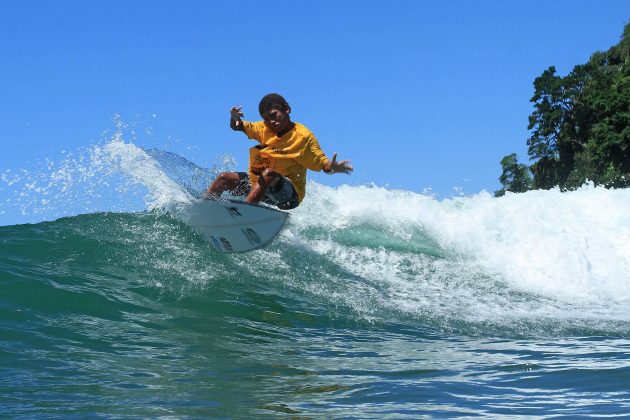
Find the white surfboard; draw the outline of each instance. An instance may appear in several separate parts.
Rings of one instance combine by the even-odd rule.
[[[198,232],[202,235],[220,252],[245,252],[262,247],[270,243],[283,228],[289,215],[285,212],[267,207],[235,200],[226,200],[210,201],[200,200],[192,203],[191,207],[187,212],[187,222]]]

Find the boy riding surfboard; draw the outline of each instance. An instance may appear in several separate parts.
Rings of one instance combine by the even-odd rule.
[[[341,173],[350,174],[353,170],[349,160],[336,161],[337,153],[329,160],[321,149],[316,138],[308,128],[290,119],[291,107],[281,95],[273,93],[262,98],[259,105],[259,112],[263,120],[255,122],[242,121],[243,113],[241,107],[233,107],[230,112],[230,126],[233,130],[244,132],[248,138],[255,140],[260,144],[250,148],[249,172],[222,172],[213,182],[204,195],[205,200],[216,200],[226,191],[235,196],[245,196],[245,202],[255,204],[261,202],[272,205],[284,210],[293,209],[301,203],[305,195],[306,183],[306,170],[323,171],[328,174]]]

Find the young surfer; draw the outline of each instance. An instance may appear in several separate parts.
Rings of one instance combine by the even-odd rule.
[[[215,179],[204,195],[204,199],[218,199],[222,193],[227,191],[234,195],[246,196],[245,201],[251,203],[264,202],[285,210],[297,207],[305,197],[306,177],[306,170],[323,171],[329,174],[340,173],[350,174],[353,169],[349,160],[337,162],[335,152],[331,161],[326,157],[313,133],[303,125],[291,121],[290,116],[291,108],[283,96],[273,93],[262,98],[259,105],[259,111],[263,121],[253,122],[243,121],[242,107],[232,107],[231,112],[230,127],[236,131],[242,131],[251,139],[258,141],[258,145],[250,148],[249,173],[241,172],[223,172]]]

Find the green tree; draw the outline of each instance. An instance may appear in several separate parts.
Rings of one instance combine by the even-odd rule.
[[[534,94],[530,101],[535,105],[528,124],[531,135],[527,141],[529,157],[533,162],[530,168],[533,175],[530,186],[534,189],[548,189],[558,185],[565,190],[578,187],[588,180],[609,187],[630,187],[630,22],[625,27],[620,42],[605,52],[595,52],[585,64],[575,66],[569,74],[563,77],[557,75],[555,67],[550,67],[534,80]],[[509,161],[510,154],[501,161],[506,182],[511,182],[510,173],[505,168],[518,163]]]
[[[594,77],[588,86],[585,95],[592,108],[592,112],[594,116],[586,149],[587,159],[590,165],[592,179],[603,185],[614,187],[630,187],[630,24],[627,24],[621,42],[605,53],[597,53],[592,56],[589,63],[593,68]]]
[[[517,154],[513,153],[506,156],[501,160],[502,169],[502,173],[499,180],[503,187],[503,188],[495,192],[495,196],[498,197],[503,196],[507,191],[520,193],[530,189],[532,180],[529,174],[529,169],[526,165],[518,163]]]
[[[589,77],[587,67],[577,65],[567,77],[560,77],[555,74],[556,68],[552,66],[534,81],[535,93],[531,100],[534,104],[535,111],[530,115],[528,129],[533,131],[527,142],[530,159],[539,161],[531,167],[534,174],[534,188],[548,189],[558,185],[562,185],[568,176],[574,168],[574,156],[585,147],[584,141],[587,134],[585,128],[582,124],[590,119],[582,104],[583,91]]]

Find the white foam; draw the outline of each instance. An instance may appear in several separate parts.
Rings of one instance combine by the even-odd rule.
[[[630,190],[609,190],[587,186],[577,191],[562,193],[558,190],[529,192],[524,194],[510,194],[497,200],[487,195],[481,195],[445,204],[447,220],[442,226],[438,223],[430,228],[448,238],[448,245],[467,255],[472,256],[489,269],[501,273],[513,283],[525,289],[553,295],[589,299],[629,300],[630,293]]]
[[[492,318],[505,316],[590,317],[629,320],[627,306],[630,300],[630,190],[609,190],[588,185],[576,191],[562,193],[558,190],[510,194],[498,199],[484,192],[472,196],[441,200],[425,195],[365,186],[357,187],[343,186],[335,189],[312,183],[308,187],[308,199],[293,213],[290,229],[295,237],[311,228],[323,229],[333,233],[339,229],[350,230],[363,224],[374,226],[401,240],[411,240],[414,232],[421,231],[438,244],[449,263],[445,264],[395,251],[368,249],[337,244],[335,240],[318,238],[309,244],[314,251],[330,257],[346,269],[364,278],[379,281],[392,293],[388,305],[413,311],[426,310],[433,300],[449,307],[449,314],[460,311],[457,306],[479,309],[469,311],[467,317],[478,315]],[[540,296],[539,302],[523,301],[508,296],[518,291]],[[412,265],[415,279],[406,275]],[[435,291],[435,283],[448,290]],[[494,305],[492,311],[481,308]]]

